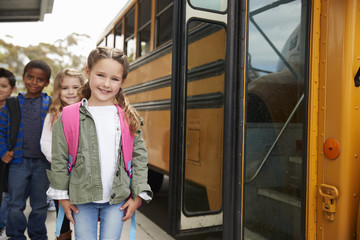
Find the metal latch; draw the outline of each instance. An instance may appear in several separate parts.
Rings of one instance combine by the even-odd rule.
[[[339,194],[339,193],[336,187],[329,185],[325,184],[321,184],[319,188],[319,192],[320,194],[323,198],[323,202],[322,209],[327,215],[327,219],[330,221],[334,221],[335,217],[336,207],[336,199],[338,198]]]

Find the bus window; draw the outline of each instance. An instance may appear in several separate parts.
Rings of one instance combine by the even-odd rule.
[[[188,25],[188,38],[187,47],[188,51],[187,64],[186,87],[186,134],[184,194],[184,213],[188,215],[193,215],[202,212],[215,212],[220,210],[222,206],[222,183],[224,111],[223,99],[224,93],[224,70],[226,36],[226,32],[223,26],[216,24],[199,21],[191,21]]]
[[[146,53],[150,51],[150,42],[151,22],[151,1],[147,0],[143,0],[139,2],[138,27],[138,48],[137,52],[138,56],[142,56],[146,54]]]
[[[114,47],[114,36],[111,32],[108,36],[107,34],[106,41],[106,46],[110,47]]]
[[[221,12],[225,11],[227,7],[227,1],[225,0],[205,0],[207,1],[201,0],[189,0],[189,2],[193,7],[208,10],[220,11]]]
[[[304,110],[304,88],[306,80],[305,72],[306,60],[305,56],[307,28],[306,1],[297,0],[293,1],[279,1],[275,5],[266,0],[250,1],[249,10],[249,26],[248,35],[249,39],[248,56],[247,93],[247,112],[245,142],[245,174],[244,197],[244,235],[245,239],[254,234],[260,234],[266,239],[300,239],[304,228],[303,214],[306,206],[305,195],[306,178],[304,174],[306,167],[306,161],[304,151],[306,120]]]
[[[135,8],[133,7],[125,16],[125,48],[124,46],[125,53],[128,57],[129,62],[131,62],[135,60],[135,47],[134,28],[135,12]]]
[[[122,33],[122,21],[120,21],[120,22],[116,24],[115,29],[115,48],[117,48],[123,51],[124,51],[123,46],[124,48],[124,37]]]
[[[156,16],[155,43],[156,47],[158,47],[167,42],[171,40],[172,36],[173,10],[173,1],[171,0],[157,0],[156,3]]]

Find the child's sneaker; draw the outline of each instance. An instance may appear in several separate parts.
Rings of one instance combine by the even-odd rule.
[[[48,202],[48,206],[47,210],[50,211],[56,211],[56,209],[55,204],[53,200],[49,200]]]
[[[5,227],[1,228],[0,229],[0,240],[6,240],[7,239]]]

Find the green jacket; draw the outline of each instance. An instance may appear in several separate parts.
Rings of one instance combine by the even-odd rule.
[[[47,173],[50,183],[50,187],[57,190],[68,190],[71,204],[80,204],[102,200],[103,196],[97,137],[94,120],[84,106],[80,106],[80,129],[79,144],[76,162],[69,176],[68,171],[68,152],[67,143],[64,134],[61,116],[54,124],[52,130],[52,158],[51,169]],[[110,204],[118,204],[125,200],[130,194],[130,188],[133,199],[142,192],[146,192],[152,199],[153,195],[150,187],[147,183],[148,170],[147,163],[148,165],[147,153],[142,136],[141,128],[136,133],[134,141],[133,151],[132,168],[133,174],[130,187],[130,179],[125,169],[122,154],[119,154],[120,158],[117,163],[110,195]],[[118,150],[121,151],[121,145]]]

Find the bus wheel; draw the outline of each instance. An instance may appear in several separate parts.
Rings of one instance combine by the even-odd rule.
[[[154,194],[158,193],[161,188],[163,182],[163,178],[164,178],[163,174],[157,172],[149,169],[148,172],[148,182]]]

